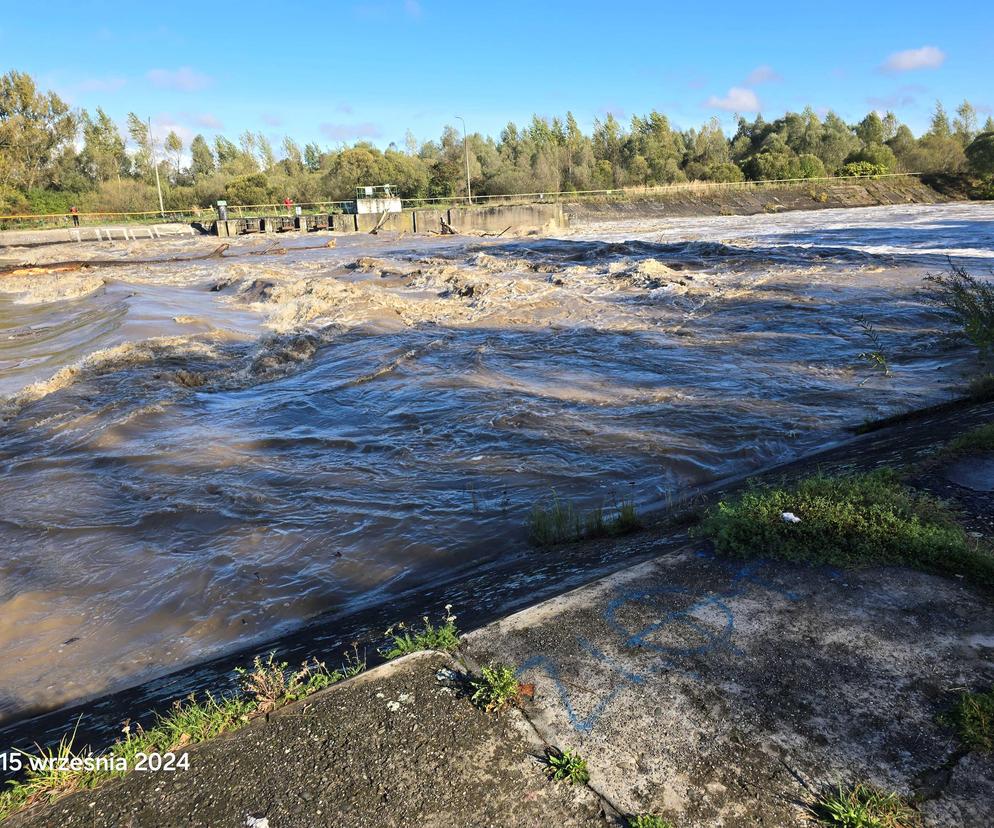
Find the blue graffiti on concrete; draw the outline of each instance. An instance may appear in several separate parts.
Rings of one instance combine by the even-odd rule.
[[[598,700],[586,717],[578,713],[567,685],[572,684],[582,690],[590,691],[564,679],[558,661],[545,655],[537,655],[527,660],[518,670],[519,676],[536,670],[545,673],[555,689],[573,727],[581,733],[590,732],[610,703],[627,687],[645,685],[648,675],[675,672],[680,672],[697,681],[701,680],[701,675],[681,664],[680,659],[706,657],[719,650],[736,657],[745,655],[731,640],[735,630],[735,615],[724,599],[743,595],[752,586],[759,586],[792,601],[800,600],[801,596],[759,577],[756,572],[766,563],[761,560],[743,565],[722,559],[709,552],[698,552],[697,556],[715,563],[731,572],[730,588],[718,593],[696,593],[683,587],[664,586],[622,591],[604,609],[603,618],[608,627],[617,633],[623,646],[651,651],[657,658],[653,664],[639,666],[643,673],[637,673],[603,652],[585,638],[577,637],[578,647],[607,669],[615,681],[609,691]],[[690,604],[684,609],[669,611],[660,618],[637,630],[630,629],[619,617],[622,609],[629,604],[650,604],[665,596],[685,596]],[[658,632],[675,624],[703,639],[700,644],[681,646],[664,645],[650,639]],[[695,614],[708,608],[724,621],[717,630],[702,622]]]

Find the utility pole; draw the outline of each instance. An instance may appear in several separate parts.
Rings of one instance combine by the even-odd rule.
[[[147,121],[149,146],[151,160],[155,173],[155,177],[161,216],[164,219],[164,207],[159,172],[155,156],[154,140],[152,134],[150,117]]]
[[[460,116],[454,116],[461,121],[463,126],[464,148],[464,152],[466,172],[467,197],[469,202],[472,203],[472,197],[470,179],[470,173],[468,147],[466,132],[466,127],[465,120]]]

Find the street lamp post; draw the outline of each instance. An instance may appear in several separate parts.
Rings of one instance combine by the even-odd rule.
[[[466,132],[466,126],[464,118],[460,116],[454,116],[462,122],[464,142],[464,153],[466,173],[467,199],[471,204],[472,198],[470,179],[470,173],[468,147]]]

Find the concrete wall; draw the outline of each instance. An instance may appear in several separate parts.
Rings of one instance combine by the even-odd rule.
[[[332,222],[332,229],[336,232],[356,232],[357,227],[355,214],[337,213],[331,216]]]
[[[568,220],[560,203],[540,204],[479,206],[453,208],[446,210],[428,208],[409,211],[389,213],[381,227],[385,231],[427,234],[440,231],[443,219],[458,233],[489,233],[498,234],[508,229],[514,233],[544,230],[568,226]],[[271,232],[294,228],[294,217],[275,216],[271,217],[238,219],[215,223],[218,236],[234,236],[245,230]],[[337,213],[327,216],[328,228],[339,233],[369,232],[379,223],[380,215]],[[324,229],[325,216],[302,217],[304,226],[298,229]]]
[[[561,203],[556,203],[481,207],[466,207],[452,208],[448,211],[449,223],[456,232],[461,233],[480,232],[499,233],[508,228],[514,232],[518,232],[568,226]]]
[[[447,211],[436,209],[420,209],[413,211],[413,231],[416,233],[425,234],[431,232],[439,233],[441,230],[441,220],[447,220]]]
[[[380,229],[397,232],[413,232],[413,226],[410,212],[388,213]],[[376,227],[380,219],[380,215],[370,214],[356,214],[355,219],[358,232],[369,232]]]

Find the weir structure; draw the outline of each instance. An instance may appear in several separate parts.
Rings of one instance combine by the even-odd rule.
[[[218,219],[211,226],[209,231],[224,238],[249,233],[274,233],[292,231],[372,232],[382,230],[428,235],[433,234],[457,233],[499,235],[509,232],[543,231],[568,227],[568,218],[561,202],[555,203],[434,208],[373,212],[344,212],[298,215],[283,215]]]

